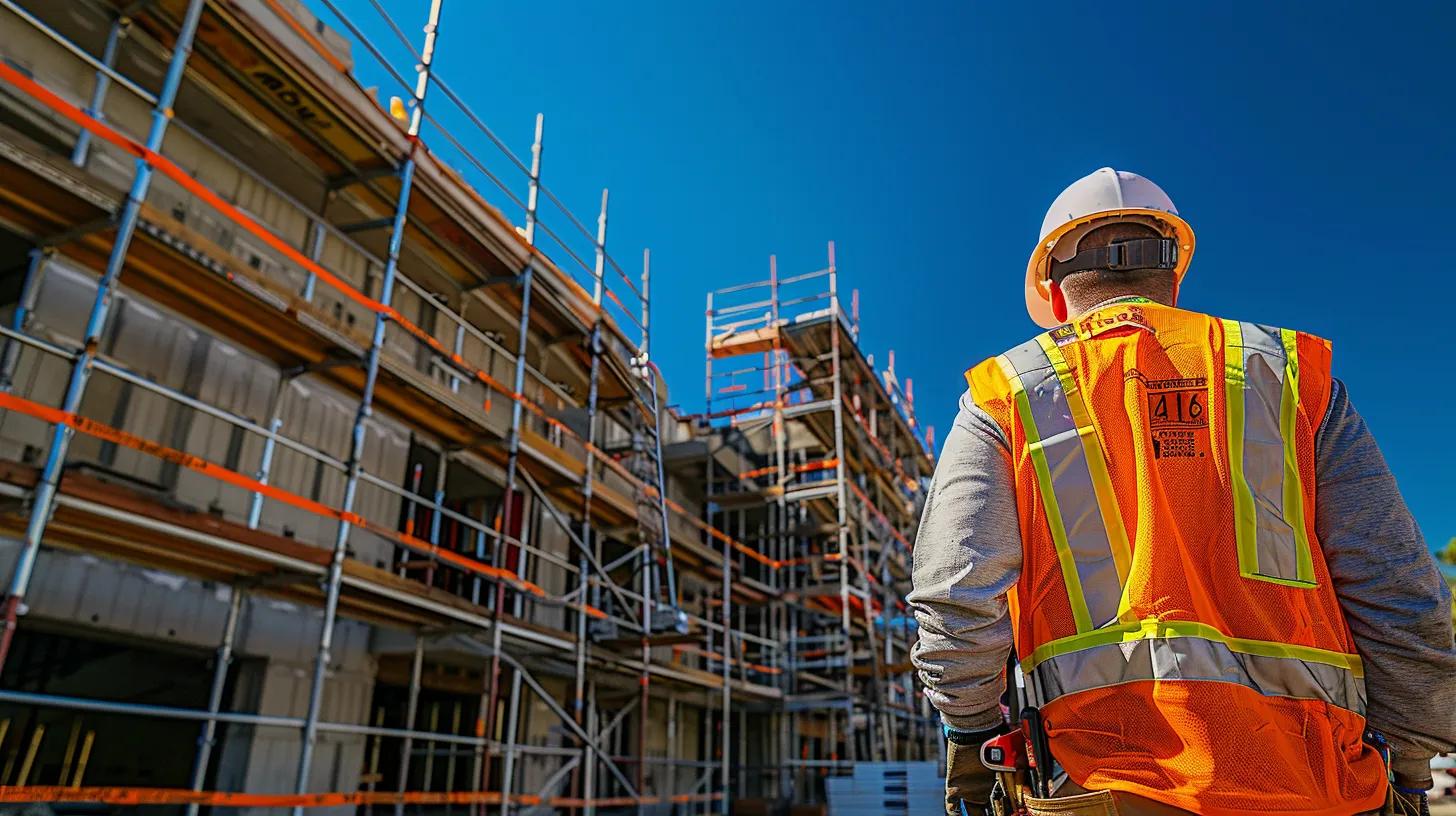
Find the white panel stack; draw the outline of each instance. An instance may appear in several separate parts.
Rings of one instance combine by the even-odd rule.
[[[825,782],[831,816],[881,816],[888,814],[920,815],[944,812],[944,782],[934,762],[871,763],[863,762],[854,764],[852,776],[827,778]]]

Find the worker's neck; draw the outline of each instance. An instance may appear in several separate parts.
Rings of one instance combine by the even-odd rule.
[[[1164,305],[1174,305],[1174,293],[1171,285],[1165,286],[1088,286],[1064,289],[1069,314],[1075,316],[1082,315],[1115,301],[1131,298],[1142,298]]]
[[[1130,293],[1126,294],[1110,296],[1094,303],[1083,306],[1069,302],[1069,313],[1075,316],[1085,315],[1110,305],[1131,300],[1143,300],[1150,301],[1164,305],[1169,305],[1161,300],[1140,293]]]

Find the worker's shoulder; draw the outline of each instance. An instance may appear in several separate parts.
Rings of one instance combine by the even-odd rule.
[[[1042,332],[1023,342],[1015,345],[1001,353],[988,357],[965,371],[965,379],[973,395],[999,395],[1011,391],[1005,361],[1009,362],[1009,358],[1040,348],[1048,339],[1055,343],[1062,337],[1075,336],[1070,325],[1065,325],[1049,331]]]
[[[1255,320],[1240,316],[1217,315],[1173,307],[1161,306],[1153,314],[1160,314],[1175,320],[1203,320],[1219,324],[1236,324],[1247,327],[1253,327],[1267,331],[1282,332],[1286,331],[1305,336],[1322,343],[1328,344],[1327,340],[1317,334],[1283,323],[1272,323],[1265,320]]]
[[[1004,393],[1009,390],[1007,378],[997,360],[998,355],[983,360],[965,371],[964,376],[968,387],[973,397],[979,401],[984,399],[987,395]]]
[[[1229,318],[1185,312],[1185,314],[1194,314],[1222,324],[1237,323],[1246,334],[1251,327],[1278,336],[1283,336],[1287,333],[1296,339],[1301,356],[1328,357],[1332,350],[1332,341],[1322,336],[1302,329],[1282,324],[1274,324],[1256,320],[1248,320],[1237,318]]]

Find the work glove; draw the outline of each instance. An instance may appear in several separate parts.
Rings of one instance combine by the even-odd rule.
[[[1430,812],[1426,790],[1403,787],[1392,782],[1390,786],[1386,806],[1382,812],[1396,816],[1430,816]]]
[[[991,792],[996,780],[996,774],[982,763],[980,753],[981,746],[988,740],[1006,732],[1004,726],[978,731],[966,731],[946,725],[944,731],[947,741],[946,812],[948,816],[962,816],[962,802],[970,816],[980,816],[988,809]]]

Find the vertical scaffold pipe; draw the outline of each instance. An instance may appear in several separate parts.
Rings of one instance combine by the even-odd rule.
[[[527,202],[525,236],[529,254],[521,276],[521,303],[512,389],[514,394],[519,395],[523,392],[529,329],[530,306],[535,258],[535,240],[543,147],[544,116],[538,113],[536,121]],[[500,565],[506,539],[511,536],[519,459],[521,422],[523,406],[521,399],[513,399],[509,434],[505,492],[501,514],[502,524],[495,542],[493,562]],[[496,709],[499,698],[501,634],[500,617],[504,599],[504,583],[497,582],[492,609],[492,652],[485,720],[485,735],[488,740],[494,740]],[[493,755],[487,746],[482,767],[482,787],[488,786]]]
[[[403,739],[398,768],[397,792],[403,794],[408,788],[409,772],[413,746],[413,735],[415,731],[422,676],[425,640],[423,633],[416,631],[414,638],[410,677],[405,714],[405,725],[406,735]],[[404,804],[402,799],[394,804],[394,816],[404,816]]]
[[[588,744],[593,745],[601,739],[598,730],[597,697],[597,691],[595,682],[589,682],[587,694],[588,705],[587,716],[587,722],[585,728]],[[584,816],[596,816],[596,808],[595,801],[596,795],[595,772],[596,762],[587,766],[584,772],[583,797],[586,802],[584,809]]]
[[[279,432],[282,426],[282,418],[277,414],[283,390],[287,387],[287,381],[281,378],[275,389],[272,414],[260,459],[260,463],[255,477],[261,485],[269,484],[271,468]],[[250,499],[247,525],[249,529],[256,529],[260,523],[264,500],[262,492],[254,492]]]
[[[661,531],[669,588],[668,608],[676,612],[676,600],[669,535],[665,505],[665,485],[662,478],[660,427],[656,381],[652,374],[649,348],[650,341],[649,318],[650,250],[643,249],[641,343],[639,352],[641,361],[640,374],[650,391],[657,480],[658,505],[661,510]],[[646,791],[647,767],[647,733],[650,716],[650,633],[653,629],[652,612],[649,604],[644,602],[642,650],[642,673],[640,679],[640,721],[638,737],[638,764],[637,787],[639,791]],[[644,540],[644,578],[655,577],[657,567],[656,558],[651,556],[651,543]],[[644,599],[650,594],[655,603],[660,581],[644,581]],[[639,802],[638,813],[645,813],[645,807]]]
[[[517,748],[516,743],[523,674],[520,665],[512,665],[511,689],[507,705],[507,722],[502,741],[504,745],[504,761],[501,777],[501,792],[500,815],[507,816],[512,812],[513,804],[511,800],[516,762]],[[524,564],[525,554],[530,546],[531,520],[523,515],[521,532],[518,538],[520,551],[518,558],[517,575],[523,574],[520,565]],[[522,618],[523,602],[518,594],[516,604],[516,616]],[[496,625],[495,644],[497,649],[501,648],[499,635],[500,627]]]
[[[103,66],[107,69],[114,68],[119,40],[124,37],[130,21],[122,15],[116,15],[110,25],[101,60]],[[110,82],[110,74],[105,70],[97,70],[95,84],[86,112],[98,120],[105,120],[104,105]],[[71,158],[73,165],[83,168],[86,163],[93,135],[91,131],[83,128],[78,136]]]
[[[231,596],[220,643],[216,654],[208,705],[209,719],[205,720],[199,736],[198,746],[194,759],[190,790],[199,791],[203,789],[215,742],[217,726],[216,716],[221,708],[228,670],[232,662],[236,633],[246,597],[246,591],[235,585],[230,588]],[[197,816],[199,805],[191,802],[187,807],[187,816]]]
[[[722,797],[719,801],[719,813],[727,815],[730,811],[731,770],[730,759],[731,735],[731,685],[730,670],[732,615],[731,586],[731,551],[725,537],[721,550],[723,560],[722,577],[722,618],[723,634],[721,644],[722,653],[721,666],[722,683],[721,694],[721,743],[720,782]],[[729,529],[725,522],[724,529]]]
[[[12,321],[12,329],[18,333],[24,333],[27,329],[37,301],[45,271],[56,251],[49,247],[36,247],[29,251],[28,264]],[[22,349],[19,340],[7,337],[3,342],[3,348],[0,352],[0,391],[9,391],[14,385],[14,378]]]
[[[399,171],[400,188],[394,212],[379,300],[386,308],[391,304],[401,247],[404,235],[425,99],[429,86],[443,0],[432,0],[413,94],[413,110],[407,130],[409,145],[405,160]],[[329,665],[345,560],[352,526],[348,520],[341,520],[337,529],[326,584],[323,617],[305,718],[295,785],[295,793],[306,793],[321,711],[323,687]],[[388,322],[387,312],[377,312],[366,362],[366,375],[352,433],[342,510],[346,518],[352,515],[362,466],[368,421],[372,415],[372,404]],[[302,816],[302,806],[293,808],[294,816]]]
[[[110,310],[113,291],[119,278],[139,220],[141,205],[148,193],[154,169],[144,158],[138,158],[132,183],[118,218],[117,234],[98,286],[84,332],[84,342],[72,365],[61,411],[74,414],[80,407]],[[52,513],[65,460],[74,431],[68,425],[58,424],[53,431],[46,460],[36,485],[24,540],[12,577],[3,612],[3,629],[0,633],[0,669],[4,666],[26,595],[41,542]],[[159,151],[174,112],[172,107],[181,84],[205,0],[189,0],[163,83],[152,112],[146,147],[149,152]]]
[[[642,338],[641,353],[643,364],[642,369],[651,393],[651,401],[654,454],[658,495],[657,507],[662,534],[668,606],[676,616],[680,614],[666,495],[667,487],[662,451],[662,429],[660,400],[658,394],[659,377],[650,355],[650,308],[651,304],[650,287],[650,249],[643,249],[643,269],[641,277],[642,307]]]
[[[588,554],[593,548],[593,527],[591,519],[594,487],[596,433],[596,415],[599,393],[602,311],[605,264],[605,246],[608,218],[608,190],[604,188],[598,224],[594,273],[593,303],[597,311],[589,341],[590,367],[586,420],[586,453],[582,489],[583,509],[580,530],[582,552],[578,560],[578,588],[581,600],[597,606],[598,598],[587,598],[589,567]],[[588,625],[585,613],[578,612],[573,718],[581,726],[585,714],[586,668]],[[572,789],[575,794],[587,766],[594,762],[590,743],[583,740],[580,764],[572,776]]]
[[[713,384],[713,367],[714,293],[710,291],[706,294],[705,317],[705,382],[704,398],[706,423],[711,431]],[[714,523],[714,452],[710,435],[704,457],[704,522],[711,527]],[[706,767],[704,776],[711,774],[712,751],[711,742],[711,728],[703,742],[703,758]],[[728,576],[728,544],[725,539],[722,543],[725,584]],[[705,642],[711,654],[713,645],[712,629],[705,627]],[[706,708],[703,714],[703,721],[710,724],[711,710]],[[721,707],[726,718],[727,700],[720,698]],[[711,813],[711,803],[704,803],[702,812]],[[724,785],[723,796],[727,800],[727,791]],[[722,759],[726,765],[726,756]],[[726,774],[726,768],[721,773]]]
[[[501,780],[501,796],[500,813],[505,816],[513,812],[514,781],[516,760],[516,738],[519,726],[520,703],[522,687],[521,671],[513,669],[505,735],[506,748]]]
[[[837,270],[835,260],[835,247],[832,241],[828,245],[828,272],[830,293],[833,421],[834,427],[837,521],[837,547],[841,610],[841,628],[846,653],[845,683],[850,705],[846,719],[845,734],[847,753],[851,762],[855,760],[857,751],[853,706],[853,635],[849,613],[848,533],[846,477],[843,418],[844,414],[840,340],[841,314],[837,291]]]

